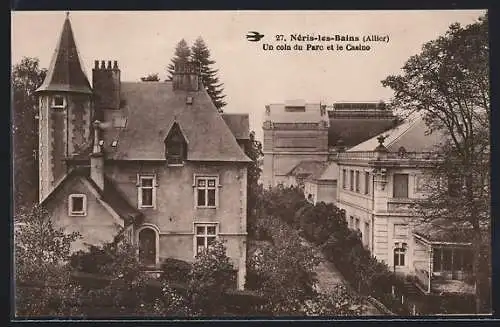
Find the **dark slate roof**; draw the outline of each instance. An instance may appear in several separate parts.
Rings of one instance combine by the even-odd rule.
[[[42,204],[47,202],[63,185],[74,177],[78,177],[83,178],[88,181],[100,196],[102,200],[108,204],[126,223],[130,223],[142,216],[142,213],[130,204],[127,200],[116,187],[111,179],[105,176],[104,190],[101,190],[90,177],[90,168],[78,167],[71,170],[64,180],[52,191],[48,197],[43,200]]]
[[[348,151],[373,151],[379,144],[377,139],[379,135],[385,135],[384,146],[391,152],[397,152],[403,146],[407,152],[433,152],[443,139],[444,135],[438,131],[434,132],[431,134],[426,133],[428,129],[420,114],[418,113],[409,117],[399,125],[389,130],[383,132],[349,149]]]
[[[317,176],[319,177],[323,172],[327,165],[327,163],[323,161],[311,161],[305,160],[303,161],[302,161],[293,168],[290,171],[287,175],[295,175],[293,176],[300,175]]]
[[[343,142],[343,146],[350,147],[358,144],[376,135],[393,127],[394,125],[394,119],[364,118],[333,119],[333,117],[330,121],[328,136],[328,143],[330,147],[341,145],[339,143],[340,138]]]
[[[55,91],[74,92],[90,94],[92,93],[89,81],[84,73],[76,45],[69,17],[66,17],[60,38],[54,53],[45,79],[41,86],[37,90],[37,92],[48,91]]]
[[[109,204],[117,213],[121,217],[127,221],[131,222],[137,219],[142,216],[142,213],[136,208],[129,203],[124,195],[117,188],[113,182],[109,177],[105,176],[104,181],[104,192],[99,190],[103,197],[103,200]]]
[[[173,124],[177,122],[187,142],[187,160],[194,161],[217,161],[250,162],[250,160],[241,149],[231,131],[213,104],[205,89],[193,92],[173,89],[171,80],[166,82],[121,82],[121,97],[124,104],[122,111],[127,120],[126,127],[120,128],[109,126],[104,133],[105,143],[105,150],[108,159],[121,160],[165,160],[164,140]],[[192,104],[186,104],[187,96],[193,97]],[[110,146],[114,140],[118,141],[116,147]]]
[[[236,139],[241,140],[245,140],[249,139],[249,114],[241,114],[223,113],[222,117],[232,132]]]

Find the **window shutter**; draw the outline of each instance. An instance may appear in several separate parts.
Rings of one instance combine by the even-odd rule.
[[[408,174],[394,174],[393,182],[393,197],[398,198],[407,198],[408,196]]]

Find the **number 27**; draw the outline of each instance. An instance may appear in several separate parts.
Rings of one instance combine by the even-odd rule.
[[[284,35],[276,35],[275,38],[276,36],[276,41],[284,41]]]

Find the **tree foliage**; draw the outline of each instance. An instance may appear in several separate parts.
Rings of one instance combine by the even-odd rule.
[[[311,206],[304,199],[301,189],[295,188],[276,187],[271,189],[261,190],[257,198],[256,219],[254,229],[254,237],[258,240],[256,249],[250,251],[248,257],[247,282],[246,287],[257,291],[267,302],[260,307],[261,312],[266,312],[273,315],[352,315],[359,314],[361,301],[348,290],[340,286],[328,294],[318,293],[316,269],[321,260],[313,248],[304,243],[299,232],[301,224],[305,224],[305,219],[301,219],[300,212]],[[330,217],[318,214],[318,227],[325,229],[324,222],[330,222]],[[334,222],[327,233],[332,234],[337,227]],[[343,223],[338,219],[338,225]]]
[[[247,172],[247,224],[249,233],[253,233],[255,229],[255,223],[256,219],[259,195],[262,193],[262,187],[259,183],[260,176],[262,171],[261,166],[261,160],[263,156],[262,147],[262,143],[255,138],[255,133],[253,130],[250,134],[248,143],[245,149],[246,155],[253,161],[248,165]]]
[[[160,81],[160,79],[158,73],[151,73],[144,77],[141,77],[141,81],[146,82],[156,82]]]
[[[236,288],[236,278],[235,270],[229,258],[226,254],[226,247],[222,241],[215,241],[208,249],[197,255],[189,276],[188,295],[191,307],[195,315],[207,316],[222,315],[226,313],[226,308],[224,304],[225,295],[231,290]]]
[[[171,63],[168,65],[167,70],[168,80],[172,80],[173,75],[175,71],[175,64],[189,61],[189,60],[191,56],[191,50],[187,43],[184,39],[181,39],[178,43],[176,47],[174,56],[171,60]]]
[[[174,56],[167,68],[168,79],[171,80],[175,71],[175,64],[191,61],[200,64],[200,76],[204,86],[212,101],[219,112],[222,112],[222,108],[227,104],[224,100],[225,96],[223,93],[223,83],[219,83],[218,70],[212,68],[212,65],[216,63],[211,57],[210,51],[203,39],[198,37],[190,48],[184,39],[180,40],[176,47]]]
[[[67,264],[69,257],[71,244],[79,237],[78,233],[67,234],[61,229],[54,226],[47,211],[38,205],[30,209],[23,209],[14,216],[14,245],[16,297],[16,315],[33,317],[74,315],[79,313],[74,309],[78,307],[78,296],[80,289],[72,280],[70,270]]]
[[[417,111],[421,113],[431,133],[442,133],[445,137],[438,150],[443,154],[443,159],[431,170],[430,178],[437,182],[429,185],[429,196],[418,204],[416,209],[425,222],[431,222],[435,228],[472,237],[474,253],[473,271],[476,285],[480,285],[484,274],[489,277],[490,273],[481,271],[481,245],[490,243],[490,148],[489,132],[490,120],[488,16],[484,16],[474,23],[464,27],[457,23],[451,25],[445,35],[426,43],[420,53],[411,57],[405,64],[401,75],[387,77],[381,84],[394,90],[393,104],[408,111]],[[476,287],[476,312],[481,310],[481,287]]]
[[[38,178],[38,167],[36,155],[38,148],[38,130],[36,129],[35,118],[38,103],[34,92],[42,83],[46,74],[46,70],[41,68],[37,58],[24,57],[19,63],[13,66],[12,71],[11,85],[12,89],[12,118],[13,151],[14,163],[13,167],[14,171],[14,211],[20,210],[22,206],[29,208],[37,202]]]
[[[310,247],[303,246],[296,232],[281,222],[277,218],[267,217],[266,229],[268,235],[271,235],[271,242],[262,244],[248,259],[248,269],[247,286],[259,292],[267,301],[262,310],[273,313],[273,315],[295,315],[300,311],[306,300],[313,299],[317,294],[315,288],[317,277],[314,269],[319,263],[319,258]]]
[[[219,112],[222,112],[222,108],[227,104],[224,100],[225,96],[223,93],[223,84],[219,82],[219,79],[217,75],[218,70],[210,67],[216,62],[211,59],[210,51],[202,38],[198,37],[191,48],[192,60],[200,64],[202,81],[205,88]]]
[[[83,288],[81,296],[85,298],[87,305],[81,309],[88,316],[112,315],[125,316],[187,316],[190,311],[186,298],[182,293],[171,287],[170,283],[166,280],[157,281],[153,276],[145,271],[138,260],[136,247],[123,239],[99,246],[92,246],[86,251],[80,251],[72,255],[71,262],[74,269],[79,272],[88,273],[94,276],[87,280],[81,278],[80,282]],[[107,312],[102,312],[104,307]]]

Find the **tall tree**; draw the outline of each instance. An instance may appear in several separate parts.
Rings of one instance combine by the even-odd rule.
[[[251,233],[254,231],[257,211],[258,198],[262,191],[262,187],[259,183],[260,176],[262,171],[261,166],[261,160],[263,156],[262,147],[262,143],[255,138],[255,133],[253,130],[250,134],[250,138],[248,144],[245,148],[247,156],[252,160],[248,167],[247,176],[248,180],[247,181],[247,212],[248,226]]]
[[[207,46],[202,38],[198,37],[195,42],[191,49],[192,54],[191,55],[192,60],[199,63],[201,67],[201,78],[204,85],[208,93],[219,112],[222,112],[222,109],[227,103],[222,100],[226,97],[222,94],[223,92],[222,83],[219,83],[219,79],[217,76],[218,70],[210,68],[216,62],[210,58],[210,52]]]
[[[188,61],[191,55],[191,50],[188,45],[186,41],[182,38],[178,43],[176,47],[174,56],[171,61],[172,62],[168,65],[167,72],[168,80],[171,80],[174,72],[175,70],[175,64]]]
[[[12,111],[13,125],[12,130],[14,166],[13,164],[14,182],[14,210],[17,212],[23,206],[29,207],[37,202],[38,178],[38,163],[36,155],[38,151],[38,131],[35,117],[37,112],[37,98],[34,92],[42,83],[46,74],[46,70],[40,68],[39,61],[37,58],[24,57],[19,63],[13,66],[11,83],[13,99],[12,106]]]
[[[424,45],[421,53],[410,58],[404,65],[402,75],[388,77],[381,83],[393,89],[395,93],[393,105],[409,110],[416,110],[421,112],[430,132],[438,131],[446,135],[445,140],[439,149],[445,158],[437,164],[431,175],[436,181],[446,181],[446,183],[433,183],[429,190],[430,196],[418,204],[417,210],[424,220],[430,221],[436,226],[450,230],[449,226],[453,226],[453,232],[463,235],[470,235],[473,239],[473,275],[476,287],[476,313],[481,310],[481,281],[489,279],[480,277],[490,274],[481,270],[481,244],[490,244],[490,188],[489,184],[490,154],[489,128],[490,124],[488,16],[484,16],[474,23],[464,27],[457,23],[451,25],[445,35]]]

